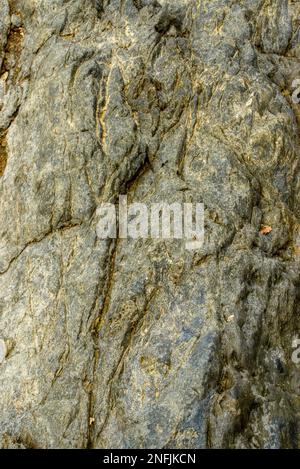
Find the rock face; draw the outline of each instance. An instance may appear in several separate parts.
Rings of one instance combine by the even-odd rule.
[[[300,366],[292,361],[293,340],[300,332],[299,314],[300,196],[300,105],[292,96],[292,82],[300,77],[300,3],[293,0],[0,0],[0,334],[2,349],[0,368],[0,448],[300,448]],[[117,203],[119,194],[127,194],[129,202],[203,202],[205,206],[205,241],[202,249],[188,251],[183,241],[152,239],[98,239],[96,232],[98,207],[104,202]]]

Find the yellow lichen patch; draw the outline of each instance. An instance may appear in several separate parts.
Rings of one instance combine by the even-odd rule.
[[[296,256],[300,256],[300,244],[299,246],[295,246],[294,248],[294,252]]]
[[[12,82],[16,82],[17,77],[19,73],[19,66],[18,66],[21,53],[22,49],[24,35],[24,31],[22,27],[12,27],[9,32],[7,39],[6,46],[4,52],[4,59],[2,64],[1,73],[8,72],[8,75]]]
[[[7,157],[6,140],[6,133],[0,133],[0,178],[3,174],[6,166],[7,161]]]

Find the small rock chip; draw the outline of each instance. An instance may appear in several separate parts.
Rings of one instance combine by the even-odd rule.
[[[230,315],[227,319],[227,322],[232,322],[234,320],[235,316],[234,315]]]
[[[8,72],[7,71],[1,75],[0,79],[5,82],[6,81],[7,81],[8,76]]]
[[[260,230],[260,234],[266,235],[270,233],[271,231],[272,233],[272,227],[267,225],[262,225],[261,229]]]
[[[5,341],[2,339],[0,339],[0,365],[3,362],[7,354],[7,349]]]

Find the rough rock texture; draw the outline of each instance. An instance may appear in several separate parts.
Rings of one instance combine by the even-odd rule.
[[[0,448],[208,448],[300,448],[300,369],[291,360],[293,337],[300,333],[299,315],[300,193],[300,105],[291,102],[291,82],[300,76],[300,1],[285,0],[0,0],[0,336],[5,354],[0,365]],[[191,201],[205,203],[205,244],[201,250],[187,251],[182,241],[142,240],[101,240],[96,236],[97,208],[103,201],[117,202],[118,194],[127,194],[129,201],[158,202]],[[262,225],[271,226],[272,232],[263,234]]]

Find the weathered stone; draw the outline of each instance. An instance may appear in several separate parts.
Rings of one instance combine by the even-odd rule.
[[[207,448],[300,448],[300,368],[291,360],[293,339],[300,333],[299,315],[300,193],[299,104],[292,101],[292,81],[300,77],[299,2],[288,0],[201,0],[0,0],[0,336],[12,338],[14,347],[0,365],[0,448]],[[97,209],[102,202],[117,202],[119,194],[126,194],[130,202],[203,202],[205,206],[205,243],[201,250],[188,251],[183,241],[100,239],[96,236]],[[264,234],[262,226],[272,227]]]

